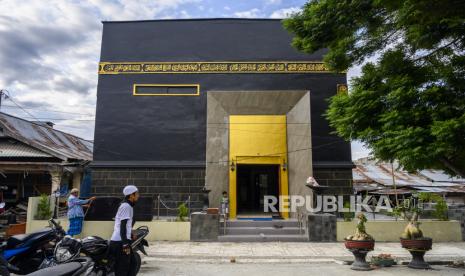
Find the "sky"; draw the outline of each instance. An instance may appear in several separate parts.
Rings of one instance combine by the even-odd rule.
[[[302,0],[140,0],[89,0],[85,1],[71,0],[0,0],[0,89],[6,89],[11,99],[2,101],[1,111],[30,120],[46,120],[55,122],[55,128],[90,140],[94,138],[94,121],[96,97],[97,71],[101,45],[102,27],[101,21],[191,18],[284,18],[300,9],[306,1]],[[357,142],[352,142],[353,159],[367,156],[369,151]],[[349,69],[348,79],[360,74],[360,67]]]

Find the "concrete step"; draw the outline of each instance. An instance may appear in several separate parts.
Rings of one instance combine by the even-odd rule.
[[[224,236],[219,236],[218,239],[221,242],[278,242],[276,241],[283,242],[308,242],[308,237],[304,235],[222,235]]]
[[[272,227],[276,228],[293,227],[299,227],[299,222],[296,220],[280,220],[264,221],[242,220],[230,220],[228,221],[227,222],[227,228],[232,227]],[[224,222],[221,222],[221,227],[223,223]]]
[[[258,235],[262,233],[262,234],[269,235],[298,235],[300,234],[299,229],[298,227],[285,227],[281,228],[269,227],[227,227],[226,230],[226,234],[229,235]],[[224,229],[220,227],[220,233],[222,234],[224,233]]]

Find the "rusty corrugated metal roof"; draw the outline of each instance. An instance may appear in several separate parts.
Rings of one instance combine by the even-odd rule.
[[[429,179],[434,182],[456,183],[465,183],[465,179],[463,179],[459,177],[452,177],[448,175],[443,171],[437,170],[427,169],[429,170],[423,170],[419,171],[419,174]]]
[[[445,172],[438,170],[424,170],[417,173],[411,173],[401,169],[396,165],[394,165],[394,181],[399,191],[401,188],[411,189],[411,191],[419,191],[439,193],[465,193],[465,179],[454,177],[456,178],[449,177]],[[390,193],[393,187],[392,170],[391,164],[377,161],[363,159],[354,162],[356,166],[353,170],[354,187],[357,191],[361,191],[365,190],[369,191],[373,189],[366,189],[370,184],[371,186],[378,185],[385,187],[375,193]]]
[[[92,157],[93,143],[73,135],[54,129],[50,127],[31,122],[5,113],[0,112],[0,127],[3,128],[3,134],[22,142],[30,146],[38,149],[63,160],[74,159],[86,161],[91,161]]]
[[[21,157],[19,158],[28,157],[35,157],[33,158],[42,157],[53,157],[51,155],[27,145],[20,142],[7,140],[8,139],[2,139],[0,142],[0,158],[14,158]]]

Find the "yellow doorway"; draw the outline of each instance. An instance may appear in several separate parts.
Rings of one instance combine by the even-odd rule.
[[[229,118],[229,155],[230,160],[229,181],[230,217],[234,219],[237,215],[237,169],[238,165],[279,165],[279,196],[288,196],[287,146],[286,119],[286,115],[231,115]],[[281,212],[282,218],[289,218],[288,212]]]

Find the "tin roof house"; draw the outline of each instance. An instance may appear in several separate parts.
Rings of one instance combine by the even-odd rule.
[[[4,187],[3,196],[6,202],[13,202],[19,199],[44,193],[49,194],[60,189],[65,190],[71,187],[80,187],[81,181],[83,177],[84,169],[92,159],[93,143],[70,134],[54,129],[52,124],[48,122],[33,122],[0,112],[0,186]]]

